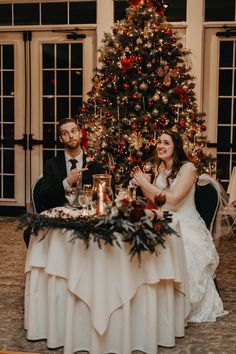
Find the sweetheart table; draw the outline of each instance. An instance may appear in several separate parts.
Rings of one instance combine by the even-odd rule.
[[[25,326],[28,340],[40,340],[45,339],[48,348],[64,347],[64,354],[72,354],[78,351],[87,351],[92,354],[105,354],[109,353],[128,354],[135,350],[139,350],[149,354],[156,354],[158,350],[158,345],[169,347],[175,346],[175,338],[184,336],[186,320],[189,310],[189,299],[185,259],[182,239],[177,220],[172,220],[172,226],[178,233],[180,237],[174,235],[166,236],[165,247],[160,246],[157,256],[146,253],[141,254],[141,265],[136,257],[130,258],[129,251],[130,245],[123,243],[121,248],[117,246],[105,245],[100,249],[96,243],[91,242],[87,248],[81,240],[77,239],[71,242],[73,231],[68,229],[46,228],[39,231],[37,235],[31,237],[25,265],[26,282],[25,291]]]

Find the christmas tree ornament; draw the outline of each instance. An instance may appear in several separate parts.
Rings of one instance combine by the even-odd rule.
[[[140,91],[144,92],[148,90],[148,87],[147,83],[143,82],[142,82],[139,86]]]

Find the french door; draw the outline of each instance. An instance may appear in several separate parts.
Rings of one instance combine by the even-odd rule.
[[[234,36],[230,37],[223,36],[218,32],[222,32],[222,28],[207,28],[205,31],[205,48],[204,71],[204,83],[203,102],[204,110],[207,114],[208,126],[208,138],[212,144],[209,145],[213,147],[213,152],[216,156],[217,160],[217,174],[226,188],[233,168],[236,164],[236,39]]]
[[[1,168],[0,175],[0,207],[27,207],[30,201],[30,193],[31,185],[38,175],[42,173],[43,164],[46,159],[55,155],[58,149],[56,127],[59,120],[65,117],[76,116],[87,93],[91,88],[91,79],[96,63],[96,38],[95,31],[91,30],[81,31],[78,36],[70,36],[68,31],[61,31],[23,32],[0,33],[0,164]]]

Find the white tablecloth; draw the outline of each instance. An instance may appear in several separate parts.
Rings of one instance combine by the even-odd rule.
[[[100,250],[95,242],[86,249],[82,241],[70,242],[72,232],[67,230],[51,229],[40,231],[37,236],[32,236],[28,250],[25,268],[26,276],[25,301],[25,327],[27,331],[27,338],[31,340],[46,339],[48,348],[64,347],[64,354],[71,354],[80,350],[86,350],[93,354],[114,353],[129,354],[134,350],[140,350],[150,354],[156,354],[158,345],[171,347],[175,345],[175,337],[184,336],[185,320],[189,311],[189,302],[186,269],[182,238],[172,235],[167,237],[165,244],[165,249],[160,246],[160,251],[158,256],[146,254],[142,256],[141,267],[135,257],[131,262],[128,253],[128,245],[124,243],[122,249],[116,246],[103,245]]]

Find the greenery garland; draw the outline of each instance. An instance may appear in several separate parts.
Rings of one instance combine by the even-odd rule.
[[[102,244],[108,244],[112,246],[116,245],[121,247],[120,241],[129,243],[131,247],[129,252],[131,259],[136,255],[141,262],[141,252],[147,252],[158,255],[157,245],[164,246],[166,235],[176,234],[175,230],[171,229],[170,222],[172,221],[171,216],[168,212],[159,213],[152,221],[146,214],[147,204],[141,199],[131,202],[125,199],[115,204],[111,209],[111,213],[104,217],[83,218],[79,217],[75,218],[64,212],[58,214],[58,218],[42,214],[34,214],[28,213],[19,217],[18,222],[18,228],[23,228],[27,227],[30,235],[37,235],[39,230],[46,229],[45,237],[48,229],[55,228],[73,230],[73,235],[71,241],[78,239],[82,240],[88,248],[91,241],[97,243],[99,248],[102,248]],[[50,215],[50,211],[46,213]]]

